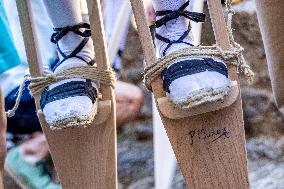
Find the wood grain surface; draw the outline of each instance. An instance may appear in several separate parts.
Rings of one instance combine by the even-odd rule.
[[[160,113],[165,128],[187,184],[189,188],[194,189],[249,189],[248,179],[247,164],[245,145],[245,138],[243,116],[240,95],[238,95],[238,99],[230,106],[220,110],[180,119],[169,119]],[[208,0],[208,4],[210,8],[210,13],[217,44],[225,50],[230,48],[229,39],[225,25],[225,20],[220,0]],[[147,63],[151,64],[155,62],[154,54],[154,50],[149,42],[150,36],[147,29],[146,21],[143,4],[141,0],[131,0],[138,27],[139,34]],[[152,87],[156,100],[165,97],[165,93],[162,87],[162,80],[159,78],[152,83]],[[234,67],[229,67],[230,75],[233,80],[237,80],[237,75]]]
[[[50,130],[42,114],[38,115],[45,135],[47,139],[52,157],[62,185],[63,189],[117,189],[116,142],[115,101],[112,87],[100,85],[103,101],[99,103],[98,116],[102,116],[101,118],[97,117],[95,120],[101,120],[107,117],[105,122],[98,124],[95,122],[86,128],[66,129],[58,131],[54,131]],[[17,0],[17,4],[24,40],[29,66],[32,77],[37,77],[42,75],[42,66],[40,62],[36,36],[35,37],[32,13],[30,4],[30,0]],[[109,65],[104,38],[104,34],[99,0],[89,1],[90,17],[92,31],[92,35],[94,42],[97,63],[99,68],[104,69],[108,69]],[[37,105],[39,104],[40,96],[35,96],[35,100]],[[100,113],[105,113],[110,115],[103,115]]]

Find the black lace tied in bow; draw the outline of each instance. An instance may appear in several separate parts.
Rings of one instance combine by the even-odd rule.
[[[156,16],[165,16],[155,22],[156,29],[157,28],[158,28],[162,26],[162,25],[166,25],[169,21],[176,19],[181,16],[182,16],[191,20],[195,22],[205,22],[205,14],[196,12],[192,12],[184,10],[189,6],[189,1],[188,1],[182,5],[179,9],[175,10],[170,10],[156,11]],[[170,47],[170,46],[176,43],[183,43],[188,45],[193,46],[191,43],[185,42],[183,41],[189,33],[191,29],[190,24],[188,26],[188,30],[186,30],[182,36],[177,40],[171,40],[160,35],[156,33],[155,36],[158,39],[168,44],[164,51],[163,52],[164,57],[166,52]]]
[[[79,23],[79,24],[71,26],[67,26],[62,28],[54,28],[55,33],[52,34],[51,38],[51,42],[56,44],[57,46],[58,51],[63,58],[63,60],[55,65],[54,64],[53,71],[63,62],[69,58],[75,57],[85,62],[89,65],[93,65],[94,64],[94,60],[88,62],[82,57],[77,55],[83,48],[85,46],[89,39],[91,35],[90,25],[87,23]],[[67,55],[64,53],[62,51],[59,46],[58,41],[64,37],[68,32],[72,32],[83,37],[83,39],[80,44],[76,47],[74,51],[73,51],[68,55]],[[80,31],[80,29],[85,29],[84,31]]]

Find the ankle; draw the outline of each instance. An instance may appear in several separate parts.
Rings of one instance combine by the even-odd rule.
[[[190,27],[186,23],[186,19],[189,19],[195,22],[205,22],[205,14],[202,13],[190,12],[186,10],[189,5],[189,1],[184,2],[184,0],[178,0],[176,1],[162,1],[159,3],[154,3],[155,8],[157,17],[156,20],[156,40],[157,54],[160,56],[164,56],[179,50],[187,47],[192,46],[192,41],[188,35],[190,31]]]
[[[155,42],[157,50],[157,54],[158,53],[160,57],[174,52],[180,50],[184,48],[187,48],[191,46],[192,42],[191,38],[188,35],[183,38],[182,42],[173,44],[167,49],[169,42],[162,40],[157,36],[158,35],[162,37],[167,39],[167,41],[176,41],[180,39],[185,33],[189,33],[189,29],[187,23],[186,25],[186,21],[185,17],[178,17],[178,18],[171,20],[168,21],[162,25],[156,28],[156,36]],[[156,21],[161,22],[158,20],[162,20],[164,16],[158,16]]]
[[[161,57],[165,56],[185,48],[188,48],[192,46],[192,40],[190,36],[186,36],[180,43],[175,43],[169,46],[171,47],[167,48],[169,44],[156,38],[155,39],[156,51],[158,56]],[[159,34],[157,31],[157,34],[170,40],[171,41],[175,41],[179,39],[186,31],[186,30],[182,32],[181,31],[174,33],[167,32],[163,32],[163,34]]]
[[[58,66],[54,71],[54,73],[58,73],[68,69],[76,67],[87,66],[87,63],[82,60],[75,57],[71,57],[73,58],[69,58],[67,59]],[[59,60],[62,61],[62,59]]]
[[[58,53],[60,62],[63,62],[53,71],[58,72],[71,68],[81,66],[87,66],[89,62],[91,62],[94,58],[95,55],[94,52],[93,42],[91,38],[90,38],[88,42],[76,56],[79,56],[77,57],[71,57],[64,60],[64,57]],[[68,55],[73,52],[71,51],[62,52],[65,54]],[[79,57],[81,58],[78,58]]]
[[[80,66],[88,65],[88,64],[92,65],[94,63],[90,61],[94,60],[94,49],[93,42],[91,38],[91,34],[90,25],[87,23],[81,23],[72,26],[68,26],[61,28],[55,28],[55,33],[51,36],[51,41],[57,45],[57,49],[59,57],[59,62],[53,66],[53,71],[58,72],[70,68]]]

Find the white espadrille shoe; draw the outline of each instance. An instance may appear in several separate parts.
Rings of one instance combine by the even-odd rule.
[[[179,108],[185,109],[200,105],[204,103],[223,99],[225,95],[227,95],[230,89],[230,81],[226,64],[221,60],[214,57],[198,56],[187,56],[190,58],[178,59],[178,58],[171,60],[170,64],[162,73],[163,86],[169,99]],[[188,1],[177,10],[168,10],[156,11],[156,17],[157,15],[155,41],[157,49],[157,53],[160,58],[166,57],[167,56],[193,46],[189,37],[190,27],[181,29],[174,27],[177,26],[182,26],[183,24],[176,24],[177,20],[175,20],[181,16],[196,22],[205,22],[205,15],[201,13],[185,11],[190,2]]]
[[[84,127],[91,123],[92,123],[97,111],[98,101],[97,103],[98,92],[96,83],[88,79],[74,78],[63,80],[49,86],[44,89],[41,96],[40,105],[46,120],[51,129],[60,129],[72,127]],[[89,61],[84,57],[79,55],[80,52],[89,41],[91,34],[90,25],[86,23],[81,23],[76,25],[62,28],[54,28],[55,32],[52,36],[51,41],[57,45],[57,49],[61,59],[51,66],[51,68],[54,73],[58,73],[68,69],[80,66],[94,66],[94,60]],[[58,41],[64,37],[68,32],[72,32],[82,37],[81,43],[68,55],[62,52],[59,46]],[[72,63],[63,64],[69,59],[73,59]]]

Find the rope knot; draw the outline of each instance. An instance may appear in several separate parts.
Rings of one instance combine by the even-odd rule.
[[[165,19],[170,20],[177,19],[178,18],[180,14],[182,14],[183,11],[178,10],[176,11],[171,11],[173,12],[165,16]]]
[[[80,24],[73,25],[69,25],[62,28],[54,28],[55,34],[54,32],[51,36],[51,42],[56,44],[59,40],[69,32],[72,32],[79,35],[83,37],[90,37],[91,35],[90,25],[87,23],[78,23]],[[80,29],[85,29],[82,33],[80,30]]]
[[[47,74],[46,76],[46,80],[51,83],[56,82],[57,82],[57,78],[55,74]]]
[[[168,10],[156,11],[156,16],[164,16],[164,17],[156,21],[155,24],[156,28],[158,28],[162,26],[162,25],[166,25],[169,21],[176,19],[181,16],[182,16],[191,20],[195,22],[205,22],[205,14],[196,12],[192,12],[184,10],[189,6],[189,1],[186,1],[179,9],[175,10]]]

